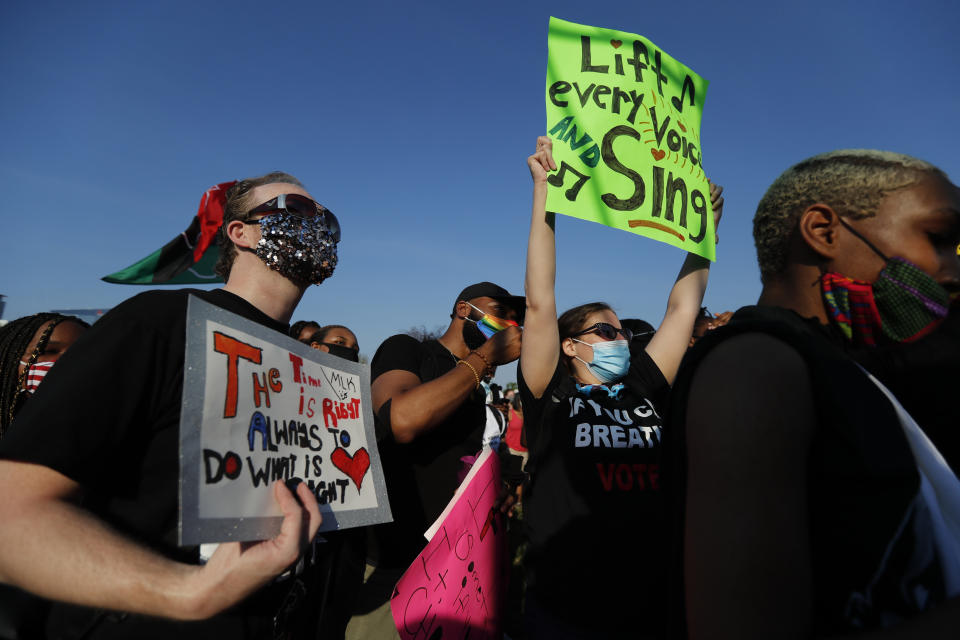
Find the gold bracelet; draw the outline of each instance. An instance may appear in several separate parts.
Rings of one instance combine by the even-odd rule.
[[[468,358],[470,354],[471,355],[475,355],[479,357],[484,363],[486,368],[485,371],[492,371],[493,369],[488,360],[480,353],[476,350],[473,350],[468,353]]]
[[[476,383],[475,390],[480,387],[480,377],[477,371],[473,365],[466,361],[461,359],[462,360],[458,360],[457,364],[463,364],[469,367],[475,377]]]

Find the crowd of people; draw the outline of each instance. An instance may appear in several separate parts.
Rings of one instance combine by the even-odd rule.
[[[196,547],[177,547],[180,406],[183,383],[186,304],[190,294],[340,358],[359,361],[358,337],[344,325],[290,320],[305,290],[333,275],[341,224],[295,177],[280,172],[239,181],[226,192],[217,269],[226,284],[217,290],[146,291],[119,305],[91,327],[72,317],[40,313],[0,327],[0,580],[0,638],[399,638],[389,604],[396,583],[425,545],[423,533],[443,511],[482,445],[496,446],[506,462],[503,510],[522,504],[523,594],[500,604],[504,621],[522,612],[523,624],[509,629],[512,638],[620,638],[955,637],[960,621],[960,443],[952,393],[960,379],[960,191],[938,168],[906,155],[866,150],[834,151],[803,160],[776,179],[756,208],[754,231],[763,288],[757,305],[713,316],[702,306],[711,262],[689,253],[682,262],[659,325],[620,317],[608,304],[593,300],[559,314],[556,305],[556,217],[546,210],[547,178],[556,169],[549,137],[541,137],[527,162],[534,188],[523,297],[488,281],[469,285],[453,297],[448,325],[435,340],[396,334],[380,344],[370,364],[372,410],[393,522],[330,534],[321,546],[313,543],[322,518],[315,497],[304,485],[273,487],[284,518],[279,536],[262,542],[221,544],[205,562]],[[504,393],[489,381],[498,366],[518,360],[517,388]],[[715,225],[722,219],[722,187],[710,184]]]

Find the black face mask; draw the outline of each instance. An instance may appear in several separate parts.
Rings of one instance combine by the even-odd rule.
[[[353,362],[359,362],[359,353],[358,349],[349,348],[342,345],[327,343],[323,343],[328,349],[330,354]]]
[[[485,343],[487,339],[479,329],[476,323],[468,318],[468,321],[464,323],[462,331],[462,336],[465,343],[469,350],[475,350],[479,348]]]

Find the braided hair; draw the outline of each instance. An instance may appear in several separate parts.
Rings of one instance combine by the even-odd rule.
[[[22,402],[22,392],[29,367],[35,363],[46,347],[56,326],[65,321],[70,321],[89,328],[89,324],[75,317],[53,313],[40,313],[16,319],[0,328],[0,439],[11,423]],[[46,325],[32,353],[24,354],[37,330]],[[21,359],[28,363],[22,374],[19,369]]]

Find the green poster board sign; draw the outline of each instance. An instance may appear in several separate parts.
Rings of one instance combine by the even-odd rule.
[[[665,242],[714,261],[715,257],[714,224],[707,179],[702,169],[700,124],[708,82],[640,35],[582,25],[551,18],[548,39],[549,50],[546,89],[547,133],[553,141],[553,154],[559,169],[548,178],[547,210],[599,223]]]

